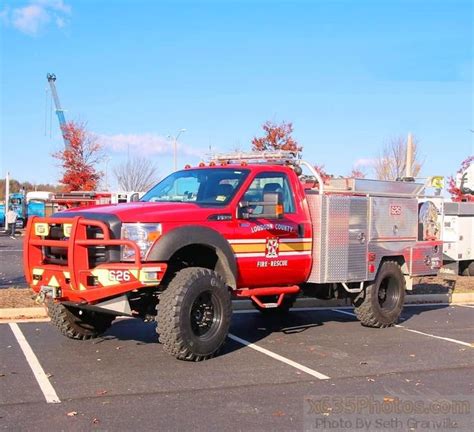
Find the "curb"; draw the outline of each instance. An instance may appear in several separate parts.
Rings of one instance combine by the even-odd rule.
[[[45,307],[29,307],[27,308],[6,308],[0,309],[0,320],[24,319],[43,318],[47,318],[47,313]]]
[[[456,304],[474,304],[474,293],[455,293],[453,294],[430,294],[412,295],[408,294],[405,299],[405,304],[426,304],[433,303]],[[0,320],[48,318],[45,307],[30,307],[28,308],[6,308],[0,309]],[[300,298],[295,303],[295,308],[325,307],[329,308],[334,307],[344,307],[351,306],[350,299],[342,299],[322,300],[310,298]],[[250,300],[233,300],[233,311],[244,310],[254,310]]]

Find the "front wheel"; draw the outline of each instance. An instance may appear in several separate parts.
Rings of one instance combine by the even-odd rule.
[[[166,352],[181,360],[199,361],[213,357],[223,345],[227,336],[230,324],[232,312],[231,297],[227,287],[221,276],[211,270],[198,267],[190,267],[178,272],[160,298],[157,317],[157,330],[159,338]]]
[[[56,326],[63,335],[71,339],[84,340],[95,338],[99,336],[103,333],[111,326],[112,322],[116,317],[114,315],[81,309],[64,305],[59,303],[55,303],[50,299],[47,304],[48,315],[50,316],[52,324]]]
[[[404,302],[406,285],[404,276],[398,263],[393,261],[386,261],[381,266],[375,280],[365,287],[365,288],[353,301],[356,315],[363,325],[371,327],[376,327],[380,328],[390,326],[397,322],[401,313]]]

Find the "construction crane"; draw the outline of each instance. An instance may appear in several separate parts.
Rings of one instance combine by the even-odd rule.
[[[47,79],[51,89],[51,93],[54,100],[55,106],[55,111],[58,118],[59,123],[63,139],[65,144],[65,148],[68,149],[70,148],[70,143],[65,134],[64,128],[66,124],[65,116],[64,115],[64,111],[61,107],[59,97],[55,86],[56,76],[55,74],[47,73]]]

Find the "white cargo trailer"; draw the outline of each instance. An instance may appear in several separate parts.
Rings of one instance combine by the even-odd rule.
[[[444,217],[442,237],[444,244],[444,269],[450,272],[467,276],[474,276],[474,202],[445,202],[443,211]]]

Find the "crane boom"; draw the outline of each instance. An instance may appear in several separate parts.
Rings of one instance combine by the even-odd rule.
[[[54,100],[55,104],[55,111],[58,118],[59,123],[62,135],[65,145],[66,149],[69,149],[70,145],[69,141],[65,135],[64,127],[66,124],[65,116],[64,115],[64,111],[61,107],[59,97],[56,88],[55,83],[56,79],[56,75],[48,73],[47,75],[47,79],[51,89],[52,96]]]

